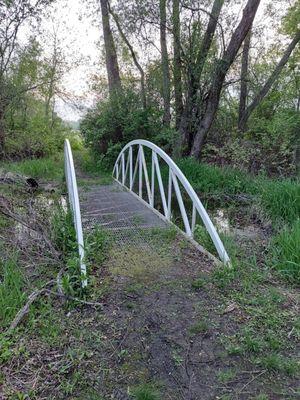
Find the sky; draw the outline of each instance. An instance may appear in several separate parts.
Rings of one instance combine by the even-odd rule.
[[[69,64],[67,70],[62,79],[62,85],[68,98],[74,97],[81,99],[77,101],[81,106],[82,110],[73,106],[73,101],[59,98],[56,99],[56,112],[65,120],[76,121],[80,119],[88,107],[92,106],[94,99],[89,86],[90,76],[97,74],[105,74],[101,44],[102,31],[101,26],[101,16],[99,10],[97,10],[99,2],[96,0],[87,0],[83,2],[79,0],[57,0],[51,8],[50,15],[43,19],[41,25],[45,37],[43,43],[45,50],[50,52],[51,40],[48,40],[48,34],[52,32],[54,26],[57,28],[63,51]],[[270,0],[262,0],[254,24],[264,24],[264,41],[271,42],[274,36],[274,28],[266,16],[266,7]],[[237,16],[241,17],[241,12],[245,1],[235,0],[231,0],[230,5],[234,19],[238,21]],[[282,6],[282,2],[274,0],[273,4],[277,9],[277,13],[281,15],[285,11]]]

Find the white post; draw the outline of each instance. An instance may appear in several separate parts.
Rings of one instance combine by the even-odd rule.
[[[155,185],[155,173],[154,156],[154,151],[152,150],[151,156],[152,154],[151,161],[151,199],[150,204],[153,208],[154,207],[154,203]]]
[[[168,188],[168,202],[167,219],[170,220],[171,218],[171,209],[172,191],[172,174],[171,167],[169,167],[169,171]]]
[[[182,197],[181,193],[176,176],[172,171],[172,178],[176,195],[184,224],[186,232],[186,233],[188,236],[192,236],[192,234],[189,222],[186,211],[184,203]]]
[[[164,213],[167,218],[168,215],[168,208],[166,200],[165,193],[161,176],[160,168],[157,155],[155,152],[154,157],[154,159],[156,171],[159,187],[162,201]]]
[[[142,147],[143,146],[139,145],[139,151],[138,155],[139,165],[139,197],[142,198],[142,185],[143,181],[142,172]]]
[[[146,187],[148,199],[148,203],[151,204],[151,193],[149,180],[147,168],[145,158],[144,152],[142,146],[141,149],[141,157],[144,174]]]
[[[130,178],[130,190],[132,190],[133,180],[133,161],[132,148],[130,145],[129,152],[129,162]]]
[[[191,231],[192,229],[192,236],[194,233],[196,222],[196,208],[194,203],[193,202],[192,217],[192,226]]]
[[[124,154],[123,152],[121,158],[122,174],[122,183],[124,186],[125,180],[125,161]]]

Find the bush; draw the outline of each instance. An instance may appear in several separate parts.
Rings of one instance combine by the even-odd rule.
[[[138,94],[129,89],[125,89],[112,98],[105,101],[101,101],[93,110],[90,110],[81,123],[80,128],[83,136],[86,143],[100,159],[105,166],[111,168],[122,147],[130,141],[136,139],[145,139],[153,141],[160,146],[167,150],[171,150],[174,133],[174,129],[163,127],[162,122],[161,113],[159,109],[151,106],[145,109],[142,106]]]

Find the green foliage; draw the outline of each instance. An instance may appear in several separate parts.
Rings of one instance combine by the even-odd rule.
[[[144,385],[137,386],[136,388],[132,389],[132,394],[135,400],[159,400],[162,398],[161,397],[157,389],[155,389],[152,385],[146,384],[142,384]]]
[[[25,300],[25,294],[23,290],[24,284],[24,277],[18,265],[18,258],[16,254],[8,259],[0,259],[0,277],[1,281],[0,288],[0,326],[5,327],[11,320],[19,310],[23,304]]]
[[[275,180],[260,179],[256,179],[257,185],[257,189],[260,199],[260,203],[267,216],[269,216],[275,224],[284,221],[288,223],[293,223],[300,214],[300,185],[297,181],[285,180]]]
[[[52,229],[53,241],[58,249],[62,252],[67,269],[66,273],[62,277],[62,285],[65,292],[72,296],[81,295],[83,290],[81,286],[82,278],[80,272],[80,267],[78,250],[78,246],[76,238],[76,232],[74,227],[72,211],[65,212],[61,205],[57,206],[52,218]]]
[[[122,92],[106,101],[102,101],[92,110],[86,115],[80,125],[81,131],[86,143],[100,158],[102,164],[107,168],[111,168],[122,147],[131,140],[144,138],[151,140],[164,147],[170,148],[172,137],[175,131],[163,127],[161,120],[161,113],[158,108],[150,106],[144,110],[139,99],[139,95],[131,89],[124,89]]]
[[[86,253],[86,257],[89,263],[92,263],[100,267],[105,259],[106,259],[110,245],[109,239],[107,233],[99,226],[95,226],[92,231],[87,234],[86,239],[85,247]]]
[[[0,164],[4,169],[10,171],[22,174],[31,177],[38,179],[60,180],[63,176],[63,153],[57,153],[56,155],[48,158],[32,159],[25,160],[17,162],[5,163]]]
[[[186,158],[178,160],[177,164],[189,181],[195,190],[201,193],[226,193],[230,194],[243,193],[252,193],[255,191],[255,187],[254,183],[250,177],[240,170],[227,167],[221,168],[217,166],[199,163],[192,158]]]
[[[300,219],[297,219],[292,225],[291,227],[287,227],[283,229],[280,233],[273,238],[269,251],[270,252],[269,261],[270,265],[277,269],[285,278],[291,282],[300,283],[300,253],[299,249],[300,239]]]

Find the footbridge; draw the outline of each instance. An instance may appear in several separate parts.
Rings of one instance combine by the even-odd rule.
[[[195,229],[198,224],[206,229],[216,250],[219,262],[228,263],[229,257],[213,223],[197,194],[176,164],[161,148],[146,140],[133,140],[123,147],[116,160],[112,173],[113,183],[108,185],[92,185],[87,192],[83,188],[78,192],[75,169],[69,140],[65,140],[64,152],[65,160],[65,175],[68,192],[69,204],[72,211],[77,238],[83,286],[87,286],[86,269],[84,261],[84,239],[83,232],[96,224],[107,231],[118,240],[120,247],[130,241],[145,241],[146,233],[156,228],[165,228],[173,226],[197,248],[216,261],[217,259],[206,250],[195,239]]]

